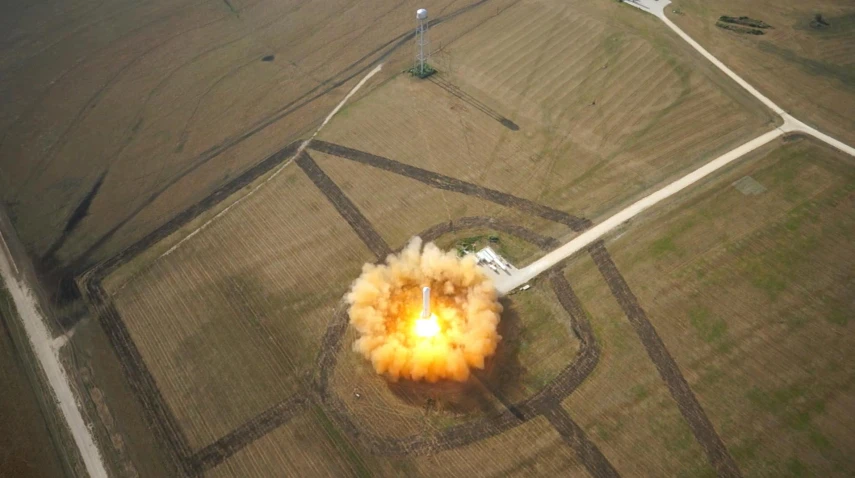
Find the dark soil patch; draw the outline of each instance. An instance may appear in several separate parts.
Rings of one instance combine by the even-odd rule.
[[[757,35],[763,35],[766,33],[764,31],[759,29],[753,28],[749,28],[719,21],[720,22],[716,22],[716,26],[720,28],[742,34]]]
[[[746,16],[734,17],[724,15],[719,18],[718,22],[744,26],[759,29],[765,29],[772,28],[770,25],[760,20],[750,18]]]
[[[819,13],[814,16],[810,23],[810,27],[816,29],[824,29],[832,26],[831,24],[825,20],[822,14]]]

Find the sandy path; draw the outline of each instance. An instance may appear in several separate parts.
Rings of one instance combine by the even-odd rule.
[[[37,304],[37,300],[22,276],[19,280],[15,264],[5,240],[0,232],[0,240],[4,244],[0,256],[0,274],[17,310],[20,319],[23,324],[32,349],[49,383],[53,396],[79,450],[89,476],[93,478],[108,477],[101,455],[90,430],[83,418],[79,404],[70,386],[68,377],[58,355],[58,349],[53,346],[53,341]]]
[[[670,0],[631,0],[626,3],[641,9],[658,17],[672,30],[724,73],[783,119],[785,123],[782,129],[786,132],[801,132],[812,136],[850,155],[855,156],[855,148],[825,134],[812,127],[807,125],[793,117],[751,85],[719,60],[670,20],[665,14],[665,8],[670,4]]]
[[[686,175],[634,203],[601,223],[589,229],[575,238],[527,266],[521,269],[514,275],[496,283],[497,288],[502,295],[522,285],[557,264],[561,261],[596,241],[608,233],[647,209],[679,192],[752,151],[783,135],[785,131],[781,128],[776,128],[728,152]]]
[[[785,133],[800,132],[811,136],[850,155],[855,156],[855,148],[825,134],[793,117],[721,62],[665,16],[664,11],[670,0],[628,0],[628,4],[658,17],[672,30],[724,73],[783,119],[783,125],[744,144],[640,200],[531,264],[514,275],[496,283],[499,292],[505,294],[527,282],[546,270],[592,243],[650,207],[682,190],[703,178]]]

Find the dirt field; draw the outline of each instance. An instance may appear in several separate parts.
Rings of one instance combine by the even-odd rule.
[[[24,242],[42,268],[76,275],[86,306],[66,354],[113,467],[127,474],[181,476],[415,476],[494,475],[688,476],[808,473],[831,475],[855,468],[845,453],[852,441],[846,410],[851,406],[852,254],[852,162],[805,139],[777,142],[638,220],[625,238],[619,233],[533,283],[532,288],[503,299],[502,344],[494,358],[465,384],[388,383],[349,347],[354,339],[341,299],[364,263],[380,260],[418,234],[451,247],[465,237],[497,235],[500,251],[521,266],[658,186],[774,127],[773,116],[653,18],[618,2],[497,1],[418,3],[432,11],[435,75],[421,82],[399,72],[412,62],[412,3],[304,2],[138,3],[50,3],[14,6],[0,37],[0,94],[10,105],[0,113],[0,186]],[[299,155],[296,147],[367,70],[382,59],[384,67]]]
[[[291,1],[151,2],[139,3],[116,0],[104,2],[47,0],[39,3],[15,2],[4,8],[0,38],[5,47],[0,55],[0,95],[5,100],[0,119],[0,191],[23,241],[46,267],[70,267],[72,274],[123,249],[241,172],[313,129],[374,62],[385,57],[387,78],[410,63],[413,2],[375,2],[369,10],[356,1],[310,3]],[[500,0],[487,9],[446,1],[419,2],[435,12],[437,35],[453,39],[494,14],[504,3]]]
[[[853,402],[852,336],[853,298],[853,194],[855,182],[851,158],[807,139],[798,138],[768,146],[723,175],[666,207],[667,211],[646,216],[627,233],[607,242],[617,263],[744,475],[844,476],[854,465],[847,451],[855,438],[848,408]],[[591,313],[594,326],[604,344],[604,359],[591,379],[565,402],[592,435],[603,437],[602,451],[621,470],[622,444],[610,450],[610,443],[643,437],[646,429],[655,434],[647,444],[664,439],[668,457],[684,452],[680,429],[661,421],[663,414],[652,414],[640,421],[630,418],[661,403],[645,374],[606,365],[608,360],[628,360],[627,351],[638,347],[632,333],[617,332],[626,326],[610,319],[620,311],[610,301],[610,293],[589,258],[575,261],[567,275]],[[650,473],[637,453],[627,453],[637,471]],[[608,389],[608,383],[636,383],[617,395]],[[594,405],[584,399],[586,395],[616,397],[608,402]],[[625,374],[630,378],[611,380],[600,386],[601,374]],[[673,474],[666,468],[657,473]]]
[[[721,74],[694,60],[694,55],[649,18],[615,4],[560,4],[556,2],[520,2],[449,46],[433,58],[441,72],[420,84],[399,76],[349,108],[320,134],[321,139],[508,193],[593,220],[635,199],[636,195],[771,128],[772,117]]]
[[[803,121],[848,144],[855,143],[855,43],[855,7],[852,3],[829,0],[813,0],[794,2],[764,0],[748,2],[727,0],[714,3],[692,0],[676,0],[666,10],[667,16],[738,74],[787,111]],[[772,25],[762,36],[746,35],[724,30],[715,26],[717,20],[721,15],[751,17]],[[824,24],[815,23],[817,13]],[[673,9],[678,9],[682,14],[674,14]]]
[[[191,448],[196,449],[210,443],[258,413],[296,392],[319,347],[318,343],[336,303],[370,255],[332,207],[299,168],[293,167],[247,202],[238,214],[228,215],[171,255],[164,257],[115,292],[115,303],[143,357],[187,434]]]

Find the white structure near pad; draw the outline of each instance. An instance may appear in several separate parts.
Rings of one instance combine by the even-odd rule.
[[[474,253],[480,267],[493,281],[500,294],[504,294],[508,290],[508,286],[516,283],[514,278],[518,275],[519,270],[512,264],[490,247],[488,246]]]

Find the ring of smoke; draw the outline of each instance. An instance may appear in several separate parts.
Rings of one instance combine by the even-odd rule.
[[[483,368],[487,357],[493,355],[500,340],[497,329],[502,309],[494,285],[471,256],[460,258],[455,253],[442,251],[433,242],[422,246],[422,240],[415,236],[399,254],[389,256],[384,264],[366,264],[348,294],[350,324],[355,327],[359,335],[352,348],[371,362],[376,372],[396,381],[401,378],[433,382],[443,379],[466,381],[472,368]],[[432,288],[431,308],[441,326],[441,333],[431,338],[416,337],[411,328],[421,312],[421,289],[424,285]]]

